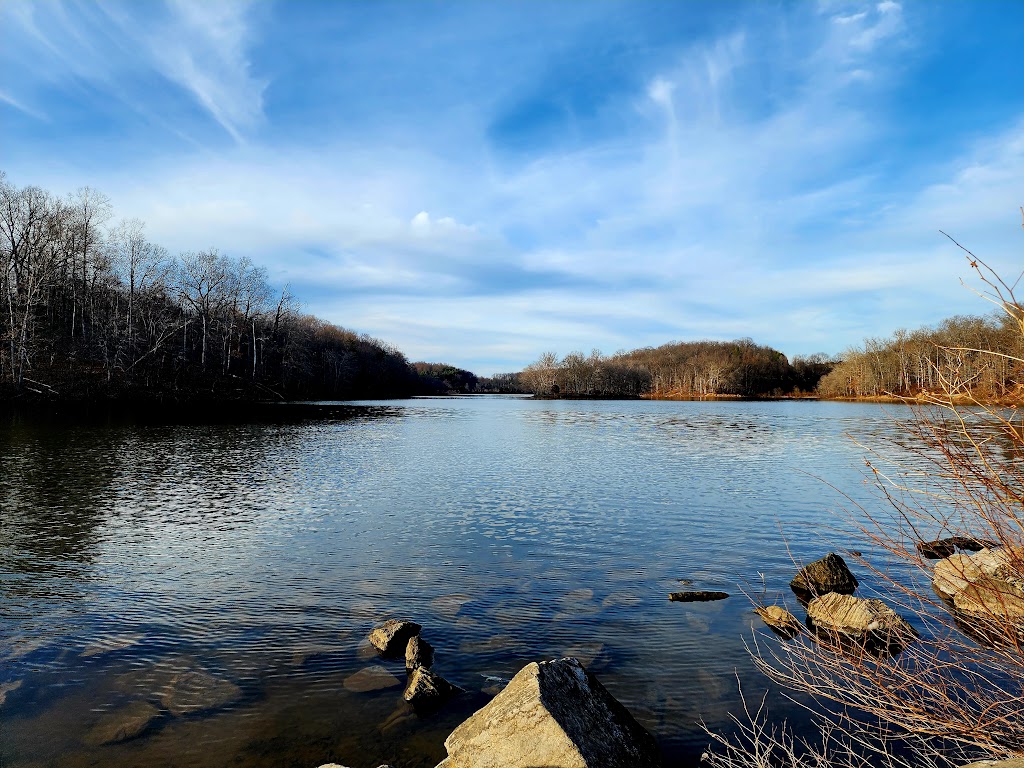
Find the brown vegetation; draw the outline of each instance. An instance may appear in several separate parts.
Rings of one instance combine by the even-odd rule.
[[[216,398],[336,398],[404,396],[414,391],[417,377],[400,352],[380,342],[301,313],[290,291],[274,292],[264,270],[244,258],[231,258],[211,249],[174,256],[146,239],[143,222],[134,219],[112,224],[113,209],[107,197],[87,187],[63,200],[36,186],[17,188],[0,175],[0,399],[25,397],[70,399],[126,397],[173,399]]]
[[[1009,285],[972,255],[970,262],[983,286],[981,295],[999,305],[1006,319],[978,325],[955,322],[943,326],[946,333],[980,329],[980,337],[946,336],[955,346],[935,349],[934,340],[922,343],[932,385],[925,402],[914,406],[899,438],[872,451],[867,465],[882,503],[877,511],[856,506],[850,511],[865,540],[860,567],[868,571],[872,589],[911,621],[920,637],[896,655],[865,653],[826,635],[801,630],[793,640],[756,639],[755,660],[771,679],[810,696],[822,710],[819,739],[797,740],[782,727],[771,725],[764,707],[748,712],[733,738],[711,734],[717,746],[707,757],[711,766],[919,765],[956,765],[978,757],[1024,756],[1024,462],[1024,420],[1018,410],[982,404],[975,395],[981,381],[1006,367],[1012,370],[1024,361],[1007,349],[1020,349],[1024,339],[1024,308]],[[987,563],[985,572],[971,559],[936,546],[946,541],[972,549],[988,544],[977,563]],[[893,366],[877,369],[897,377],[918,371],[896,355]],[[985,344],[993,338],[1000,339],[998,349]],[[948,555],[934,566],[929,557]]]

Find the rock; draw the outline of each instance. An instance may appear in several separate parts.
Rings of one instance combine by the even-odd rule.
[[[0,706],[3,706],[9,693],[14,691],[21,687],[23,680],[11,681],[13,682],[0,683]]]
[[[394,656],[403,652],[409,639],[419,633],[422,626],[414,622],[402,621],[391,619],[377,626],[372,630],[368,638],[369,642],[381,654],[387,656]]]
[[[410,673],[407,685],[403,694],[403,698],[417,707],[428,708],[435,708],[464,690],[452,684],[436,673],[422,667],[416,667]]]
[[[669,597],[670,601],[685,602],[699,602],[721,600],[729,597],[728,593],[717,591],[684,591],[680,592],[670,592]]]
[[[1024,597],[1018,587],[998,578],[982,576],[959,591],[953,597],[954,605],[959,612],[997,624],[1006,622],[1018,626],[1024,625]]]
[[[949,557],[958,549],[966,551],[976,552],[986,549],[994,549],[999,546],[997,542],[965,536],[958,535],[926,542],[918,542],[916,546],[921,555],[928,559],[939,559]]]
[[[949,557],[955,553],[956,548],[952,540],[948,538],[925,542],[917,542],[916,547],[918,552],[926,559],[940,559]]]
[[[623,591],[617,591],[606,596],[602,602],[602,607],[606,608],[613,607],[632,607],[642,604],[643,600],[637,595],[631,592]]]
[[[394,675],[381,665],[373,665],[361,669],[344,680],[343,684],[345,689],[357,693],[363,693],[402,685],[400,679]]]
[[[428,669],[432,666],[434,654],[434,649],[429,643],[421,638],[417,635],[410,638],[408,641],[405,652],[405,661],[407,670],[412,670],[420,667]]]
[[[99,639],[88,645],[81,653],[81,657],[88,657],[107,654],[111,652],[128,648],[137,645],[144,639],[145,635],[141,634],[126,634],[113,636]]]
[[[790,639],[800,632],[802,625],[794,615],[781,606],[773,605],[764,607],[755,607],[755,611],[762,619],[767,626],[781,636]]]
[[[842,557],[834,553],[830,554],[801,568],[790,584],[791,588],[799,595],[823,595],[830,592],[845,594],[852,594],[858,585],[858,581],[850,571]]]
[[[563,657],[569,657],[576,658],[585,667],[590,668],[601,657],[605,650],[605,643],[595,642],[575,645],[565,650],[562,654]]]
[[[918,632],[900,616],[880,600],[860,598],[836,593],[828,593],[810,601],[807,609],[809,621],[816,631],[830,632],[855,640],[869,650],[896,653],[918,637]]]
[[[966,588],[970,582],[983,576],[981,569],[974,561],[971,556],[960,554],[954,554],[937,562],[933,571],[932,588],[941,597],[948,600],[953,600],[955,594]]]
[[[165,687],[160,699],[163,706],[175,716],[182,716],[223,707],[241,698],[242,692],[239,686],[228,680],[214,676],[200,666],[174,674]]]
[[[486,705],[455,729],[444,743],[449,756],[437,768],[596,768],[644,768],[660,766],[661,761],[656,742],[576,659],[565,659],[529,664],[517,673],[510,683]]]
[[[472,601],[471,596],[464,594],[450,594],[438,597],[431,601],[431,606],[436,612],[449,619],[454,619],[462,609],[465,604]]]
[[[138,701],[121,708],[102,715],[97,723],[90,729],[85,738],[86,743],[93,746],[117,743],[131,739],[140,735],[150,726],[152,722],[160,717],[160,710],[148,702]]]
[[[459,649],[460,653],[473,654],[481,654],[499,652],[519,653],[525,651],[526,647],[522,642],[510,635],[495,635],[485,640],[467,641],[461,643]]]
[[[963,768],[1024,768],[1024,758],[1018,757],[1001,760],[994,759],[977,761],[962,767]]]

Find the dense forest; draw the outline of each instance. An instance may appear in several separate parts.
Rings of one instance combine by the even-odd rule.
[[[842,360],[819,384],[819,394],[824,397],[877,397],[884,396],[913,397],[943,390],[987,401],[1005,399],[1016,392],[1024,353],[1021,331],[1006,314],[992,317],[958,316],[947,319],[934,328],[922,328],[912,332],[897,330],[890,339],[867,339],[863,346],[847,350]]]
[[[144,223],[136,219],[115,221],[109,198],[87,187],[63,199],[35,186],[16,187],[0,172],[0,399],[88,399],[129,398],[169,400],[400,397],[436,390],[435,370],[423,377],[394,347],[303,313],[290,291],[271,288],[265,270],[245,258],[233,258],[211,249],[174,255],[146,238]]]
[[[795,359],[792,363],[778,350],[755,344],[750,338],[727,342],[715,341],[673,342],[654,348],[643,348],[606,357],[596,349],[589,356],[575,351],[560,359],[553,353],[545,353],[519,375],[524,388],[538,394],[583,397],[651,397],[674,398],[721,396],[757,397],[813,392],[822,376],[831,371],[832,363],[823,355]]]

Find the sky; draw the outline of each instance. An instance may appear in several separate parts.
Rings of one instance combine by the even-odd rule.
[[[275,287],[289,286],[309,313],[397,346],[412,360],[444,361],[483,374],[519,370],[545,352],[614,351],[686,340],[752,338],[790,355],[835,354],[870,337],[988,310],[962,252],[939,231],[947,232],[1012,281],[1024,266],[1024,86],[1024,4],[1016,0],[825,2],[604,0],[380,1],[0,0],[0,167],[14,185],[38,185],[62,196],[88,185],[109,195],[119,218],[142,218],[149,238],[176,253],[211,248],[264,265]]]

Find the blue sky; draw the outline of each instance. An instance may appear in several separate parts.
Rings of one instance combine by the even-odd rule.
[[[0,167],[16,185],[38,184],[62,195],[87,184],[110,195],[119,217],[142,217],[150,238],[175,252],[211,247],[264,264],[278,287],[288,283],[313,314],[395,344],[411,358],[450,362],[484,374],[519,369],[545,351],[613,351],[676,340],[749,337],[790,354],[836,353],[864,339],[988,309],[959,279],[971,277],[961,254],[937,230],[949,231],[1008,277],[1023,268],[1020,206],[1024,199],[1024,2],[733,2],[580,1],[233,2],[31,2],[0,0]]]

